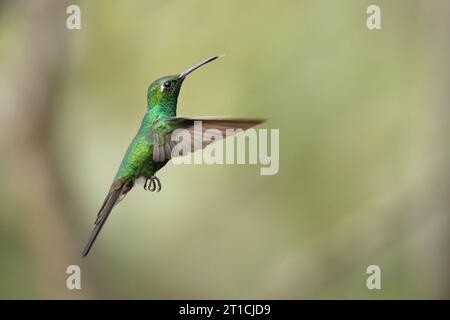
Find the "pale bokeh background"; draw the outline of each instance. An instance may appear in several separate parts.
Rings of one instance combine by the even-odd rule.
[[[375,298],[450,298],[449,267],[449,110],[450,6],[447,0],[424,0],[378,1],[382,11],[382,31],[369,31],[366,27],[366,8],[373,1],[199,1],[0,1],[0,212],[0,298],[192,298],[228,299]],[[160,76],[175,73],[215,53],[227,56],[192,74],[181,90],[178,112],[183,115],[221,115],[268,118],[265,128],[280,128],[280,174],[261,177],[257,166],[176,166],[169,163],[159,174],[164,190],[157,195],[137,188],[115,209],[88,258],[82,260],[79,255],[92,229],[92,224],[121,159],[145,112],[147,85]],[[70,31],[65,28],[66,6],[77,2],[82,9],[82,30]],[[65,268],[72,263],[82,266],[82,291],[67,291]],[[382,268],[382,291],[367,290],[365,269],[373,263]]]

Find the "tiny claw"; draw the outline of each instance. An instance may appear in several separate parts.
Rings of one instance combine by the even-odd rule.
[[[159,179],[160,178],[154,177],[153,177],[155,185],[155,188],[157,192],[160,192],[161,190],[161,183]]]
[[[144,190],[147,190],[147,185],[148,179],[146,179],[144,183],[144,187],[143,185]]]
[[[157,192],[160,192],[161,190],[161,184],[158,178],[157,182],[158,180],[158,187]]]
[[[150,179],[150,186],[148,190],[152,192],[154,192],[156,188],[156,185],[153,177],[151,178]]]

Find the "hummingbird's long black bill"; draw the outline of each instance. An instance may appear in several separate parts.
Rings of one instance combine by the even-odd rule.
[[[215,57],[211,57],[202,62],[199,63],[189,68],[183,72],[179,75],[179,78],[184,78],[189,74],[195,70],[208,63],[215,60],[222,56],[213,56]]]

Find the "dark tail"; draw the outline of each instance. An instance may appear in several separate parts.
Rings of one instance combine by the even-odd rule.
[[[131,188],[125,183],[121,183],[123,184],[117,186],[113,186],[111,190],[108,194],[98,214],[97,218],[95,222],[95,226],[85,247],[82,253],[83,257],[87,256],[98,235],[107,219],[113,208],[118,201],[120,196],[125,193],[127,193]]]

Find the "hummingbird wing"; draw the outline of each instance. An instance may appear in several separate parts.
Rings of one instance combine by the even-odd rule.
[[[147,138],[150,144],[153,145],[153,160],[156,162],[162,162],[172,158],[172,150],[177,143],[184,144],[183,150],[189,150],[188,153],[198,150],[205,147],[216,140],[216,135],[212,140],[206,131],[210,129],[218,130],[220,133],[219,137],[221,138],[230,136],[228,129],[234,129],[231,135],[238,133],[237,129],[245,130],[252,127],[260,124],[265,121],[261,119],[245,119],[209,118],[205,117],[199,118],[171,117],[167,117],[159,120],[150,128]],[[172,133],[176,133],[180,135],[182,140],[179,143],[179,137],[172,142]],[[200,126],[195,126],[196,122],[201,122],[201,130],[198,130]],[[174,131],[177,129],[186,129],[176,132]],[[183,156],[187,154],[178,154],[175,156]]]
[[[123,181],[118,181],[113,183],[100,209],[96,219],[94,228],[86,245],[81,256],[85,257],[89,252],[97,237],[108,217],[112,209],[131,188],[129,182]]]

